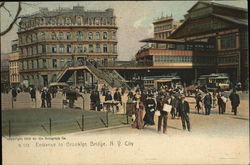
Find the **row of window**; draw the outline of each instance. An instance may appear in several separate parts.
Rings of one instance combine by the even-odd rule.
[[[80,45],[41,45],[25,48],[21,48],[21,52],[23,56],[28,56],[40,54],[45,53],[88,53],[117,53],[117,44],[110,44],[112,45],[104,44],[91,44],[87,45],[84,45],[86,46]]]
[[[101,39],[105,40],[109,39],[108,34],[108,32],[89,32],[85,34],[88,35],[84,37],[84,33],[82,31],[78,31],[76,32],[51,32],[52,33],[50,35],[46,35],[46,33],[45,32],[41,32],[39,35],[41,36],[39,38],[42,40],[72,40],[73,38],[73,37],[78,41],[83,41],[84,39],[93,40],[101,40]],[[26,44],[38,41],[38,34],[36,33],[34,33],[32,34],[20,37],[20,44],[22,44],[26,43]],[[114,30],[111,34],[111,38],[112,40],[116,40],[116,33]],[[50,32],[46,32],[49,33],[51,33]],[[74,36],[75,34],[75,38]]]
[[[41,25],[115,25],[115,18],[113,17],[114,18],[108,17],[110,18],[89,18],[83,19],[82,17],[78,16],[74,19],[68,17],[68,18],[59,17],[57,18],[38,18],[34,20],[24,21],[26,22],[22,21],[20,24],[20,28],[25,30],[29,28],[34,27]]]
[[[10,76],[10,82],[19,82],[20,77],[19,74],[14,74]]]
[[[239,58],[235,56],[231,57],[223,57],[217,58],[217,62],[220,63],[237,63],[239,60]]]
[[[238,57],[235,56],[231,57],[221,57],[217,58],[211,57],[201,57],[183,56],[155,56],[154,62],[158,62],[160,63],[164,62],[169,63],[186,63],[184,62],[191,63],[204,63],[213,64],[217,62],[218,63],[235,63],[239,61]]]
[[[156,32],[166,30],[168,30],[172,28],[172,24],[166,24],[168,25],[163,25],[159,26],[155,25],[154,30]]]
[[[58,61],[60,60],[54,59],[40,59],[42,60],[35,59],[37,60],[32,60],[24,61],[22,62],[22,66],[21,68],[26,70],[26,69],[30,70],[28,69],[42,69],[40,68],[45,69],[50,68],[49,66],[48,68],[49,60],[51,60],[52,66],[52,68],[57,68],[57,61]],[[65,63],[64,59],[60,61],[60,68],[61,66],[62,68],[65,64]]]

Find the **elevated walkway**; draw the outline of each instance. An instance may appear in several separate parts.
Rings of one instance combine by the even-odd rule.
[[[74,73],[75,72],[79,70],[85,70],[87,71],[96,78],[96,80],[104,82],[107,85],[113,88],[125,88],[130,89],[129,85],[127,84],[125,79],[117,72],[114,70],[104,70],[96,68],[94,65],[87,61],[83,62],[85,63],[78,63],[77,65],[73,66],[66,67],[58,77],[57,80],[57,82],[67,82],[68,80]]]

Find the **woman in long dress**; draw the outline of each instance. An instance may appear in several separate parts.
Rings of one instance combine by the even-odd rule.
[[[154,116],[156,105],[154,98],[153,100],[153,95],[149,94],[147,99],[146,102],[145,109],[146,113],[143,120],[144,120],[144,126],[147,125],[152,125],[156,124],[154,122]]]
[[[143,116],[144,105],[143,104],[141,100],[140,101],[140,97],[141,99],[140,94],[136,94],[135,97],[136,102],[135,105],[136,106],[135,109],[136,109],[135,112],[135,119],[132,125],[133,128],[142,129],[144,125]]]

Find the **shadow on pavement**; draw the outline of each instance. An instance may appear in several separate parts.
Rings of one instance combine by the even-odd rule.
[[[236,117],[230,117],[234,119],[244,120],[248,121],[249,119],[248,118]]]

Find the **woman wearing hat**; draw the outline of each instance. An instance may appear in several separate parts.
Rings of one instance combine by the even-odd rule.
[[[142,100],[141,102],[141,97],[140,92],[138,92],[134,95],[136,96],[134,97],[136,102],[135,105],[135,119],[132,125],[133,128],[142,129],[144,125],[143,118],[143,114],[144,106]]]
[[[154,116],[156,104],[152,94],[149,94],[147,97],[146,101],[145,108],[146,113],[143,120],[144,122],[144,126],[147,125],[152,125],[156,124],[154,122]]]

